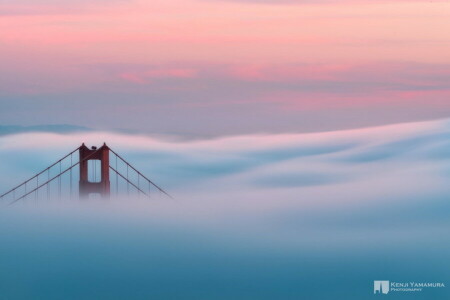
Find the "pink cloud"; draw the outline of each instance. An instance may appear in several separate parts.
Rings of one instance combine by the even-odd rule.
[[[252,64],[247,65],[240,65],[229,68],[228,75],[237,79],[249,81],[289,81],[306,79],[311,80],[328,80],[337,79],[340,74],[353,68],[352,64],[312,64],[274,65]]]
[[[62,56],[68,61],[112,63],[116,62],[150,64],[155,62],[162,63],[177,61],[197,61],[213,63],[289,63],[301,61],[313,64],[320,62],[333,62],[339,64],[380,60],[405,60],[425,62],[441,62],[449,61],[444,47],[448,48],[446,33],[448,28],[448,16],[444,13],[448,7],[443,3],[409,3],[394,1],[388,4],[356,5],[350,8],[340,3],[323,5],[322,0],[315,5],[278,5],[274,2],[270,5],[249,5],[237,2],[207,1],[173,1],[118,1],[113,6],[107,1],[95,0],[92,6],[89,1],[39,1],[40,5],[33,5],[31,0],[15,2],[11,0],[0,8],[4,15],[0,20],[2,47],[9,48],[11,53],[24,52],[24,63],[28,64],[27,58]],[[15,11],[24,11],[24,16],[7,17]],[[87,9],[88,13],[68,15],[73,11],[83,11]],[[39,11],[49,14],[39,15]],[[38,15],[31,16],[35,10]]]
[[[198,72],[194,69],[172,68],[174,69],[161,69],[151,70],[144,72],[144,75],[148,78],[192,78],[196,77],[197,73]]]
[[[119,77],[124,80],[130,82],[139,84],[143,84],[147,81],[141,76],[135,73],[125,72],[120,74],[119,73]]]
[[[445,90],[401,91],[382,91],[375,93],[369,93],[350,95],[345,95],[328,93],[290,92],[283,91],[270,93],[257,99],[261,103],[271,103],[280,109],[290,111],[294,110],[303,111],[324,111],[341,110],[363,108],[383,107],[387,109],[394,107],[416,108],[425,107],[437,109],[442,108],[449,109],[450,88]]]
[[[184,79],[188,79],[197,77],[198,70],[191,68],[158,68],[160,69],[155,69],[143,71],[137,71],[123,72],[118,75],[123,80],[135,83],[142,84],[148,83],[156,79],[172,79],[177,78]]]

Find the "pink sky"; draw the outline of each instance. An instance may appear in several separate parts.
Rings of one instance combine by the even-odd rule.
[[[5,0],[0,5],[0,89],[0,106],[4,108],[1,114],[4,124],[27,122],[33,124],[66,122],[103,128],[118,127],[142,128],[145,123],[144,112],[131,122],[113,124],[91,112],[86,113],[87,105],[98,111],[106,103],[134,111],[147,112],[156,119],[162,114],[169,113],[181,123],[167,130],[179,131],[190,122],[198,122],[198,118],[185,116],[211,114],[219,124],[218,133],[230,120],[237,120],[245,131],[272,129],[262,121],[270,111],[275,121],[274,130],[314,130],[313,119],[307,125],[296,122],[297,117],[285,109],[303,111],[311,108],[324,114],[315,116],[319,119],[335,112],[338,120],[329,123],[328,129],[437,118],[449,116],[450,64],[450,3],[446,1],[284,1],[169,0],[104,1]],[[345,123],[345,119],[358,119],[362,113],[369,114],[373,105],[378,106],[373,112],[379,121]],[[252,110],[258,126],[249,125],[249,115],[240,112],[239,106]],[[66,118],[50,116],[47,112],[50,107],[66,114]],[[400,113],[398,119],[382,112],[392,108]],[[35,107],[24,113],[20,108],[30,103]],[[157,132],[164,129],[162,120],[157,124]],[[63,103],[72,103],[67,114]],[[192,109],[202,106],[201,113]],[[281,127],[284,120],[292,120]],[[210,122],[207,116],[201,122]]]

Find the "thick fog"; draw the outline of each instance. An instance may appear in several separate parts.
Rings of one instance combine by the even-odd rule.
[[[10,206],[2,205],[0,213],[2,277],[6,295],[19,298],[37,294],[57,298],[69,289],[75,300],[95,294],[99,297],[120,298],[128,293],[135,298],[163,296],[202,299],[280,299],[295,299],[301,290],[312,299],[322,299],[338,293],[347,299],[366,299],[373,280],[394,277],[398,280],[445,280],[448,276],[449,225],[450,159],[450,121],[445,120],[347,131],[305,134],[237,136],[206,140],[183,141],[167,137],[155,137],[98,132],[64,134],[35,133],[7,135],[0,138],[1,190],[5,191],[37,172],[85,142],[88,146],[106,143],[172,195],[174,200],[152,193],[150,199],[122,196],[108,200],[81,201],[64,196],[63,201],[39,202],[23,201]],[[353,293],[346,294],[341,286],[353,279]],[[51,288],[55,273],[60,278],[59,287]],[[28,289],[18,289],[17,279],[28,285]],[[310,287],[320,282],[328,288]],[[79,279],[84,276],[94,285]]]

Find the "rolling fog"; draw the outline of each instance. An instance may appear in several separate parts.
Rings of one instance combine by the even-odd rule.
[[[450,121],[442,120],[326,133],[231,136],[204,140],[178,140],[172,137],[129,135],[107,132],[72,133],[68,134],[30,133],[0,136],[1,177],[0,190],[5,191],[42,169],[84,142],[90,146],[106,143],[173,196],[174,200],[157,196],[147,199],[133,197],[91,202],[65,199],[61,202],[29,203],[0,207],[0,299],[150,299],[371,299],[373,295],[373,280],[422,281],[445,281],[449,276],[449,268],[450,190]],[[414,295],[418,299],[433,299],[444,294],[437,289]]]

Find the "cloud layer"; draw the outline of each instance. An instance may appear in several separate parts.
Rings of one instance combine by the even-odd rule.
[[[305,200],[310,206],[312,199],[317,199],[317,208],[361,204],[380,205],[398,195],[400,204],[409,198],[418,199],[417,195],[432,191],[437,194],[445,190],[448,166],[447,141],[450,135],[448,120],[432,122],[415,123],[382,127],[324,133],[234,136],[201,140],[178,140],[170,137],[154,138],[142,135],[127,135],[115,133],[90,131],[82,133],[61,134],[45,133],[27,133],[0,137],[0,152],[5,159],[2,168],[11,174],[1,182],[3,189],[49,165],[53,160],[84,142],[88,145],[98,145],[105,142],[155,180],[181,198],[191,196],[226,198],[236,195],[243,199],[249,194],[249,206],[266,201],[266,195],[283,195],[283,202],[287,203]],[[338,202],[333,201],[334,197],[341,198]],[[36,160],[35,152],[41,153]]]
[[[22,205],[0,208],[1,239],[0,262],[3,267],[0,277],[5,286],[3,295],[26,298],[38,295],[76,299],[95,294],[100,298],[123,296],[127,298],[164,298],[170,295],[174,297],[238,298],[244,294],[257,299],[294,299],[301,295],[314,299],[331,298],[339,294],[348,299],[361,299],[370,292],[366,286],[376,278],[434,277],[442,281],[448,274],[448,243],[441,237],[449,234],[449,203],[450,155],[449,150],[450,120],[443,120],[346,131],[305,134],[250,135],[191,140],[100,132],[61,134],[34,132],[0,137],[0,152],[3,176],[0,185],[2,191],[35,173],[84,141],[89,145],[99,145],[104,141],[147,175],[175,196],[175,201],[153,195],[152,200],[127,198],[117,200],[80,202],[67,199],[36,204],[33,196]],[[330,282],[326,288],[310,289],[318,281]],[[349,281],[356,286],[349,291],[345,286]],[[55,273],[61,281],[55,289]],[[445,291],[434,291],[440,297]]]

